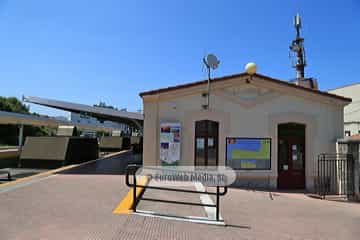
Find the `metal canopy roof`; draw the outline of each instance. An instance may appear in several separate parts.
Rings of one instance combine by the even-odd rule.
[[[46,126],[51,126],[56,127],[60,125],[68,125],[75,126],[80,129],[85,129],[99,131],[106,131],[110,132],[114,130],[118,130],[118,128],[104,127],[100,125],[88,124],[82,124],[74,123],[70,121],[66,121],[58,120],[51,118],[27,114],[23,114],[3,111],[0,111],[0,124],[10,124],[23,125]]]
[[[37,104],[45,106],[63,110],[77,113],[84,114],[101,119],[108,120],[116,122],[125,123],[130,125],[134,125],[134,124],[138,127],[142,125],[143,119],[144,119],[143,114],[139,113],[120,111],[112,109],[91,106],[87,105],[68,102],[56,100],[37,97],[31,96],[23,96],[23,101]]]

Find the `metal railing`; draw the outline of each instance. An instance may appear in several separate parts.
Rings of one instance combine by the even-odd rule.
[[[344,196],[348,197],[354,195],[354,160],[352,154],[330,154],[326,153],[318,155],[317,170],[317,178],[315,184],[316,190],[318,194],[324,198],[328,195],[333,195]]]
[[[149,201],[160,202],[174,204],[180,204],[197,206],[212,207],[216,207],[216,221],[220,221],[220,196],[224,196],[227,192],[227,186],[219,187],[221,186],[215,186],[217,192],[201,191],[185,189],[173,188],[155,186],[143,185],[138,185],[136,178],[136,171],[142,166],[133,164],[127,166],[126,173],[126,185],[133,188],[133,202],[132,209],[135,213],[137,205],[140,200]],[[179,201],[169,200],[150,198],[143,197],[142,194],[137,197],[136,192],[137,188],[152,189],[167,191],[176,192],[190,193],[195,194],[206,194],[216,196],[216,204],[207,204],[191,202]],[[130,175],[132,175],[132,183],[130,183]],[[220,188],[223,188],[223,191],[220,191]]]

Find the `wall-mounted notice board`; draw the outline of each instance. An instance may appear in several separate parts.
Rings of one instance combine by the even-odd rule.
[[[180,160],[181,142],[181,127],[180,123],[176,123],[164,122],[160,124],[160,156],[161,164],[164,165],[177,165],[178,161]]]
[[[248,138],[234,137],[230,137],[226,139],[226,159],[227,165],[235,169],[248,169],[263,170],[267,170],[271,168],[271,138]]]

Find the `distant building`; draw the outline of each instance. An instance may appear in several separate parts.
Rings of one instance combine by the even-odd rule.
[[[55,120],[64,121],[70,121],[70,115],[69,117],[63,116],[57,116],[53,117]]]
[[[350,136],[358,134],[360,134],[360,83],[356,83],[354,84],[348,85],[327,91],[330,93],[350,98],[352,98],[352,103],[348,105],[344,108],[344,135],[346,136]]]

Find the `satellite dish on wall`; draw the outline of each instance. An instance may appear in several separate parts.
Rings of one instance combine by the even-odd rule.
[[[208,80],[207,89],[206,93],[203,94],[204,97],[207,97],[207,102],[202,107],[205,109],[209,109],[210,97],[210,79],[211,81],[210,75],[211,69],[215,70],[218,66],[220,62],[215,55],[211,54],[208,54],[207,56],[203,58],[203,61],[207,68],[208,72]]]
[[[209,54],[203,59],[205,64],[208,68],[215,69],[217,68],[220,62],[215,55],[211,54]]]

